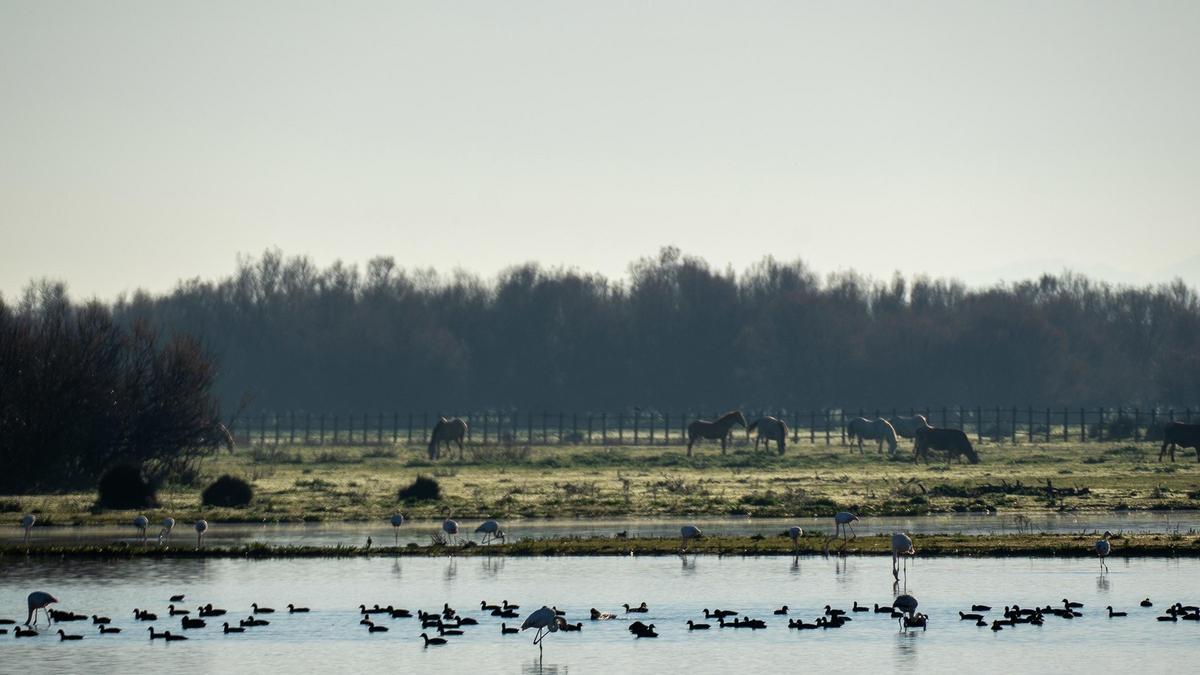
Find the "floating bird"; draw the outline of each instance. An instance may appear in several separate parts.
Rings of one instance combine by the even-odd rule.
[[[153,621],[157,620],[157,615],[153,613],[135,608],[134,615],[136,620],[147,621]]]
[[[27,514],[21,518],[20,525],[24,531],[24,543],[28,546],[30,539],[31,531],[37,519],[36,515],[32,514]]]
[[[893,611],[893,607],[887,606],[881,606],[876,603],[873,610],[875,614],[882,613],[891,614]]]
[[[188,640],[187,636],[181,635],[174,635],[169,631],[165,631],[161,636],[167,641],[175,641]]]
[[[368,633],[387,632],[389,629],[385,626],[381,626],[372,624],[368,628]]]
[[[404,524],[404,518],[402,514],[396,513],[390,517],[390,522],[393,527],[395,544],[398,546],[398,538],[399,528]]]
[[[147,628],[150,636],[150,640],[159,639],[163,638],[166,635],[163,633],[155,633],[153,626]]]
[[[1123,617],[1127,616],[1127,612],[1114,612],[1112,606],[1107,606],[1107,610],[1108,612],[1109,618],[1119,617]]]
[[[147,517],[143,515],[138,515],[133,520],[133,525],[138,531],[143,545],[146,541],[146,530],[149,524],[149,521]]]
[[[486,611],[496,611],[501,609],[500,605],[490,605],[485,601],[481,601],[481,610]]]
[[[35,637],[39,635],[38,631],[31,629],[24,629],[17,627],[14,633],[14,637],[18,638],[25,637]]]
[[[424,646],[427,647],[431,645],[444,645],[448,642],[443,638],[437,637],[433,638],[429,638],[424,632],[420,636],[424,641]]]
[[[72,635],[66,634],[64,630],[61,629],[57,631],[61,641],[72,640],[82,640],[84,636],[80,635]]]
[[[983,615],[976,613],[965,613],[959,610],[960,620],[968,620],[979,621],[983,620]]]
[[[636,638],[656,638],[659,636],[655,631],[655,624],[651,624],[634,632]]]
[[[628,604],[622,604],[625,609],[626,613],[644,613],[648,612],[648,608],[647,604],[644,600],[639,606],[632,607]]]
[[[990,611],[992,608],[989,606],[978,604],[972,605],[972,611],[983,612]]]
[[[893,575],[896,580],[899,580],[900,565],[899,560],[901,556],[910,556],[915,555],[912,539],[905,532],[892,533],[891,544],[893,568]],[[907,558],[904,559],[904,570],[906,575]]]
[[[100,625],[99,630],[100,634],[120,633],[122,628],[115,627],[111,627],[104,625]]]
[[[244,633],[245,629],[242,627],[231,627],[227,621],[223,625],[223,631],[225,634],[234,633]]]
[[[559,630],[564,620],[557,616],[551,608],[544,606],[529,615],[522,624],[521,631],[533,628],[537,630],[533,642],[538,647],[541,654],[543,647],[541,643],[545,636]]]
[[[852,611],[857,612],[867,612],[871,611],[871,608],[864,606],[860,606],[855,599],[852,606]]]
[[[202,539],[208,529],[208,524],[206,520],[200,519],[194,523],[194,528],[197,533],[197,547],[199,548],[202,544]]]
[[[185,598],[185,594],[177,594],[179,595],[174,595],[169,598],[170,602],[182,602]]]
[[[459,636],[465,633],[461,630],[452,628],[448,628],[443,625],[439,625],[437,628],[439,635],[446,636],[446,635],[453,636]]]
[[[495,520],[489,519],[481,524],[475,529],[475,533],[483,535],[482,539],[482,543],[486,545],[496,539],[505,540],[505,533],[500,529],[499,523]]]
[[[201,619],[195,619],[184,616],[185,617],[181,617],[181,625],[183,629],[193,629],[206,627],[206,622]]]
[[[516,610],[520,608],[520,606],[515,604],[511,604],[506,600],[502,600],[502,609],[507,610]]]
[[[1106,530],[1103,535],[1102,539],[1096,541],[1094,545],[1095,550],[1100,560],[1102,572],[1107,571],[1106,558],[1111,553],[1111,546],[1109,539],[1113,534]]]
[[[268,614],[276,612],[273,608],[265,607],[261,607],[256,604],[258,603],[252,603],[252,607],[255,614]]]
[[[175,519],[171,517],[165,517],[162,522],[162,527],[158,535],[158,541],[160,545],[166,540],[168,540],[175,524]]]
[[[687,551],[690,540],[702,538],[702,532],[697,526],[689,524],[682,526],[680,530],[681,536],[681,550]]]
[[[57,598],[48,593],[40,591],[31,592],[27,597],[28,614],[25,626],[36,625],[37,611],[42,610],[46,612],[48,624],[51,620],[48,605],[59,602]]]
[[[176,609],[175,605],[172,604],[168,606],[169,611],[169,615],[173,617],[179,615],[186,615],[191,612],[188,610],[180,609]]]
[[[774,615],[788,615],[788,605],[784,605],[780,608],[773,611]]]
[[[103,617],[95,615],[91,615],[93,625],[97,625],[110,624],[112,619],[108,617]]]
[[[502,631],[502,635],[507,634],[515,634],[519,633],[519,628],[508,628],[505,623],[501,623]]]
[[[689,627],[689,630],[706,630],[710,629],[710,625],[705,623],[696,623],[692,620],[688,620],[687,623]]]
[[[310,609],[306,607],[297,607],[292,604],[287,605],[289,613],[306,613],[310,612]],[[395,617],[394,613],[392,617]]]
[[[1152,607],[1153,605],[1149,598],[1145,598],[1144,600],[1140,602],[1140,606],[1143,607]]]
[[[591,620],[609,620],[616,619],[618,615],[606,612],[602,612],[593,607],[590,611]]]
[[[200,617],[211,617],[222,616],[226,614],[228,610],[216,608],[210,603],[197,609]]]

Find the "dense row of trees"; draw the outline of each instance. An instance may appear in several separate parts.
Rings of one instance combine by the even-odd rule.
[[[197,460],[217,448],[223,437],[219,434],[220,410],[212,391],[215,374],[214,363],[198,340],[179,333],[165,340],[144,321],[122,322],[114,318],[112,308],[95,302],[75,306],[69,302],[61,285],[41,284],[29,288],[23,301],[12,307],[0,300],[0,468],[0,493],[16,493],[68,487],[93,487],[103,471],[125,465],[153,480],[188,475]]]
[[[125,323],[144,320],[171,332],[197,336],[220,357],[218,392],[228,406],[252,391],[256,408],[328,410],[457,410],[512,407],[581,410],[641,408],[714,410],[735,406],[898,406],[963,403],[1188,405],[1200,401],[1200,308],[1195,291],[1182,284],[1142,288],[1117,287],[1069,274],[974,291],[954,281],[922,279],[873,282],[851,272],[820,279],[803,264],[766,259],[741,274],[714,269],[669,247],[632,265],[627,279],[615,281],[591,274],[527,265],[511,268],[490,284],[463,272],[446,278],[429,271],[399,269],[391,258],[375,258],[363,270],[338,263],[322,270],[305,257],[287,258],[275,251],[241,261],[234,275],[217,281],[188,280],[167,296],[138,295],[118,302],[113,311]]]

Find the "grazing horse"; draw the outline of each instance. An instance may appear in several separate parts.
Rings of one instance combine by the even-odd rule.
[[[445,443],[448,451],[451,450],[451,442],[456,442],[460,450],[460,460],[463,460],[463,442],[467,434],[468,426],[466,422],[459,418],[448,419],[442,416],[431,430],[428,452],[431,461],[438,460],[440,444]]]
[[[735,424],[740,424],[744,429],[747,425],[745,418],[740,411],[735,410],[724,414],[715,422],[704,420],[695,420],[688,425],[688,442],[687,455],[691,456],[694,443],[698,438],[707,439],[720,439],[723,453],[725,452],[731,427]]]
[[[877,440],[878,450],[881,454],[883,442],[887,440],[890,455],[894,455],[897,447],[897,438],[896,431],[888,421],[882,418],[871,420],[864,418],[856,418],[847,423],[846,434],[851,443],[857,442],[860,452],[864,452],[863,447],[863,440]]]
[[[910,417],[900,416],[893,417],[889,421],[899,436],[908,439],[914,438],[915,431],[919,428],[929,428],[930,426],[925,415],[917,414]]]
[[[779,454],[784,455],[788,430],[785,421],[769,416],[765,416],[756,420],[747,427],[747,437],[757,429],[757,435],[755,439],[755,448],[757,452],[761,440],[766,448],[772,440],[776,442]]]
[[[973,464],[978,464],[979,458],[968,438],[962,430],[958,429],[928,427],[917,429],[914,436],[914,462],[918,459],[928,460],[928,450],[932,449],[946,452],[947,462],[957,456],[960,460],[964,456]]]
[[[1175,446],[1185,449],[1191,447],[1196,448],[1197,454],[1197,461],[1200,462],[1200,424],[1187,424],[1179,422],[1171,422],[1164,427],[1163,442],[1158,460],[1162,461],[1169,448],[1171,461],[1175,462]]]

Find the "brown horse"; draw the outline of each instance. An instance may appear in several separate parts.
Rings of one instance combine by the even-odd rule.
[[[692,455],[693,445],[698,438],[707,439],[720,439],[723,453],[725,452],[731,427],[735,424],[740,424],[744,429],[747,425],[745,418],[740,411],[735,410],[724,414],[715,422],[704,420],[695,420],[689,424],[687,430],[689,438],[687,452],[688,456]]]
[[[1191,447],[1196,448],[1197,454],[1197,461],[1200,462],[1200,424],[1188,424],[1177,422],[1171,422],[1164,427],[1163,442],[1158,461],[1162,461],[1169,448],[1171,461],[1175,462],[1175,450],[1178,445],[1182,450]]]
[[[961,458],[965,456],[971,464],[979,463],[979,458],[965,433],[960,429],[925,427],[916,429],[914,437],[914,461],[920,459],[928,461],[928,451],[931,449],[945,452],[947,461],[955,457]]]
[[[747,437],[757,429],[758,434],[755,438],[755,450],[757,450],[761,440],[766,447],[772,441],[776,442],[779,454],[784,455],[788,430],[786,422],[771,416],[764,416],[751,423],[747,428]]]
[[[460,462],[463,458],[463,442],[467,434],[468,426],[466,422],[459,418],[448,419],[442,416],[431,430],[428,452],[431,461],[436,461],[439,457],[439,446],[445,442],[448,451],[451,450],[450,442],[456,442],[460,450]]]

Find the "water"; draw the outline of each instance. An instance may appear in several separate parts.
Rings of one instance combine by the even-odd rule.
[[[902,517],[868,517],[855,525],[859,533],[887,533],[903,530],[914,534],[933,533],[985,534],[1023,531],[1073,533],[1110,531],[1133,533],[1157,533],[1200,530],[1200,511],[1139,511],[1101,514],[1047,513],[1027,515],[1028,521],[1019,521],[1015,515],[957,514]],[[590,537],[610,537],[622,530],[632,537],[677,537],[682,523],[697,523],[708,535],[776,535],[795,523],[809,530],[832,529],[831,518],[766,519],[743,517],[718,518],[610,519],[569,519],[519,520],[501,523],[511,539],[575,536]],[[236,524],[212,523],[204,539],[213,546],[253,543],[318,546],[363,545],[369,535],[379,545],[430,544],[430,535],[440,530],[440,521],[412,521],[395,533],[385,519],[378,522],[312,524]],[[136,542],[133,526],[37,527],[33,530],[35,543],[104,544],[120,541]],[[190,522],[181,520],[172,536],[177,544],[196,541]],[[20,543],[24,532],[15,526],[0,535],[0,542]],[[464,518],[459,522],[467,536],[480,521]],[[158,530],[150,527],[151,539]]]
[[[1111,571],[1101,577],[1096,560],[1035,558],[915,559],[909,565],[906,587],[931,617],[929,631],[899,631],[895,622],[880,614],[853,614],[855,621],[838,630],[795,631],[771,611],[787,603],[793,616],[812,620],[825,604],[888,603],[894,597],[889,558],[875,558],[666,556],[629,558],[388,558],[235,560],[6,560],[0,580],[0,617],[24,619],[25,594],[38,588],[57,594],[64,610],[110,615],[123,634],[99,636],[89,621],[66,624],[68,632],[86,634],[84,641],[63,643],[47,632],[31,640],[0,636],[0,671],[15,672],[31,665],[44,672],[322,672],[351,668],[358,672],[394,671],[568,673],[678,672],[873,671],[1076,672],[1100,663],[1106,672],[1174,672],[1193,660],[1200,622],[1159,623],[1153,619],[1171,601],[1195,604],[1200,560],[1149,558],[1110,561]],[[218,626],[188,631],[188,642],[149,641],[145,624],[131,620],[134,606],[165,614],[169,595],[187,592],[187,607],[210,602],[244,618],[253,601],[285,611],[270,616],[271,625],[239,635],[222,635]],[[435,609],[446,602],[482,623],[443,647],[423,648],[416,619],[378,619],[392,631],[370,635],[359,623],[359,603]],[[583,622],[583,632],[550,634],[541,658],[529,634],[500,636],[499,621],[478,610],[483,600],[518,602],[522,615],[543,603],[567,610],[569,620]],[[997,633],[958,619],[956,612],[976,603],[1023,606],[1057,604],[1065,597],[1085,603],[1084,617],[1072,621],[1049,617],[1043,627],[1023,625]],[[767,621],[767,630],[723,629],[688,633],[684,621],[700,618],[704,607],[732,608]],[[658,626],[660,639],[636,641],[626,630],[627,620],[592,622],[586,618],[590,607],[619,612],[621,604],[647,601],[652,611],[635,617]],[[284,608],[289,601],[313,608],[310,614],[288,616]],[[1107,619],[1102,607],[1110,604],[1131,614],[1125,619]],[[180,629],[177,621],[154,622],[156,629]],[[1149,595],[1157,605],[1145,610],[1137,603]]]

